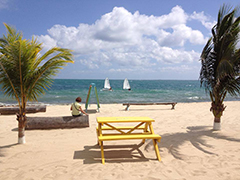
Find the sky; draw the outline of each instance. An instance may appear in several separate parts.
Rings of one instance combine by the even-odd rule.
[[[37,38],[38,42],[42,43],[43,49],[42,54],[51,48],[56,46],[73,50],[74,60],[74,64],[70,63],[61,70],[55,78],[68,79],[104,79],[107,77],[110,79],[151,79],[174,80],[198,80],[201,67],[200,55],[204,46],[211,35],[211,29],[216,22],[219,8],[225,3],[234,6],[232,7],[240,6],[239,0],[198,0],[200,1],[190,0],[86,0],[8,0],[0,0],[0,36],[7,33],[3,22],[22,32],[24,38],[29,39],[33,37]]]

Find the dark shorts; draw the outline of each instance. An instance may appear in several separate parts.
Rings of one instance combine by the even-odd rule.
[[[82,115],[83,114],[78,114],[80,115],[71,115],[74,117],[78,117]]]

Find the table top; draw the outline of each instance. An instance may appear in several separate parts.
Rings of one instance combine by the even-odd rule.
[[[97,122],[100,123],[115,123],[130,122],[153,122],[156,120],[151,119],[153,118],[145,117],[97,117]]]

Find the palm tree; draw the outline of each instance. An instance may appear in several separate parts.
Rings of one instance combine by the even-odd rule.
[[[205,87],[206,92],[209,92],[212,103],[210,109],[214,116],[214,121],[213,130],[220,130],[221,117],[226,107],[223,102],[228,92],[232,96],[237,96],[240,92],[240,50],[236,48],[239,40],[240,32],[240,17],[236,15],[238,11],[237,7],[232,10],[232,7],[223,5],[220,9],[218,15],[218,19],[216,25],[212,29],[212,37],[208,41],[203,50],[201,56],[201,63],[202,65],[200,75],[201,86]]]
[[[0,82],[5,95],[17,100],[19,107],[19,114],[17,114],[18,128],[18,143],[25,143],[25,128],[27,120],[26,113],[26,106],[28,101],[37,101],[37,98],[47,90],[50,86],[53,80],[51,79],[58,71],[63,66],[70,62],[73,63],[71,51],[70,50],[57,47],[51,49],[42,55],[39,53],[42,49],[42,44],[37,43],[36,39],[29,40],[23,39],[22,34],[15,31],[15,29],[6,24],[4,24],[7,30],[7,35],[0,39]]]

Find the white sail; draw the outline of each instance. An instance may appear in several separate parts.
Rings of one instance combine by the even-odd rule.
[[[123,85],[123,89],[129,89],[127,90],[131,89],[129,82],[127,78],[125,78]]]
[[[107,78],[106,77],[104,85],[104,89],[110,89],[111,86],[110,85],[109,79]]]

